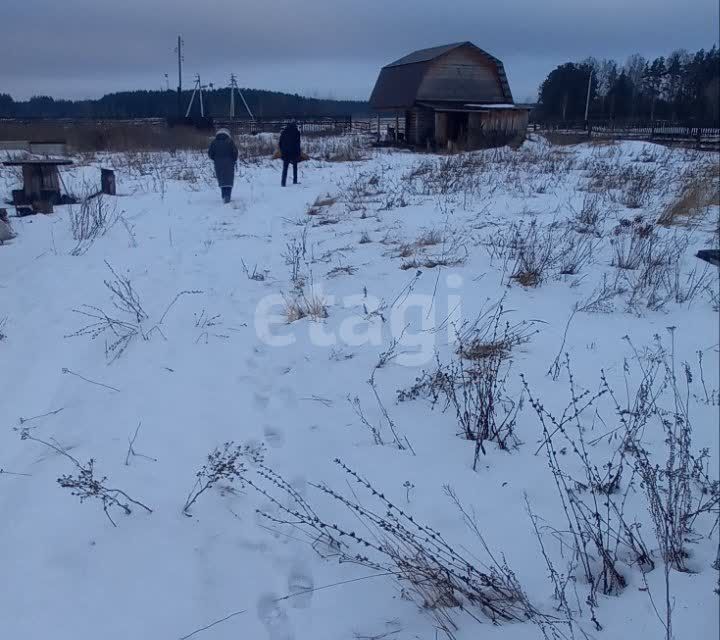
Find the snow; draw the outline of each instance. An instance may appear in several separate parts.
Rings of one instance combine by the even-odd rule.
[[[203,152],[115,154],[79,158],[62,176],[71,190],[99,180],[99,166],[115,167],[119,196],[102,201],[117,219],[104,234],[75,252],[68,207],[57,207],[53,215],[11,219],[17,237],[0,248],[0,490],[2,568],[0,638],[182,638],[210,624],[193,639],[336,640],[347,638],[443,638],[429,612],[407,597],[398,582],[379,571],[318,555],[297,526],[277,525],[255,513],[258,509],[280,518],[278,506],[248,485],[219,483],[183,514],[182,507],[209,452],[228,441],[266,446],[265,462],[331,522],[363,530],[349,511],[313,486],[323,483],[352,497],[346,474],[333,461],[338,457],[414,517],[438,531],[466,556],[490,561],[442,487],[450,484],[467,510],[474,510],[488,548],[507,561],[535,608],[554,615],[553,588],[524,504],[557,531],[567,529],[553,477],[547,467],[539,420],[525,397],[517,422],[518,449],[507,452],[490,444],[473,472],[473,444],[459,437],[455,412],[422,398],[398,403],[397,392],[454,355],[454,328],[502,300],[508,322],[528,321],[538,333],[512,351],[507,387],[514,398],[522,393],[521,373],[548,409],[560,414],[569,400],[567,376],[547,376],[560,349],[569,353],[577,385],[595,394],[602,370],[622,398],[643,379],[634,351],[652,345],[658,335],[695,373],[690,408],[695,450],[711,450],[710,476],[718,478],[718,316],[705,290],[690,303],[671,302],[656,312],[619,296],[608,313],[578,312],[568,325],[575,304],[588,299],[606,274],[613,274],[611,238],[621,219],[652,221],[677,191],[677,178],[713,161],[710,156],[637,142],[552,148],[538,138],[519,150],[486,151],[466,157],[486,158],[482,169],[470,174],[472,189],[446,185],[429,170],[449,161],[441,157],[365,149],[361,161],[302,163],[299,185],[280,188],[278,162],[249,157],[238,166],[233,203],[224,206]],[[596,165],[656,170],[665,178],[640,209],[627,209],[615,196],[602,202],[605,218],[589,265],[576,275],[554,275],[534,288],[508,280],[512,265],[491,257],[489,249],[514,222],[563,223],[582,207],[587,171]],[[619,596],[598,596],[599,631],[590,623],[585,600],[589,589],[580,576],[570,589],[579,627],[596,638],[665,637],[647,590],[664,616],[664,570],[640,487],[630,502],[658,566],[644,577],[637,567],[623,567],[628,586]],[[689,560],[693,573],[671,572],[675,638],[718,637],[715,557],[719,532],[701,518]],[[123,319],[105,282],[114,279],[107,265],[131,282],[148,317],[120,355],[105,352],[112,335],[73,335],[88,323],[86,304]],[[82,502],[55,481],[77,469],[57,448],[82,462],[94,458],[96,474],[153,510],[111,511],[116,528],[95,499]],[[300,246],[306,298],[323,298],[328,317],[285,322],[283,304],[294,296],[287,256]],[[692,227],[657,228],[661,238],[690,237],[682,262],[683,274],[700,265],[693,252],[713,244],[718,206],[709,206]],[[542,636],[531,622],[491,625],[456,611],[459,640],[479,637],[520,640]],[[368,380],[395,338],[397,354],[373,373],[378,393],[395,427],[415,452],[396,448]],[[443,236],[440,244],[411,249],[418,260],[447,258],[448,266],[399,268],[411,259],[402,249],[430,230]],[[618,426],[614,411],[604,401],[583,419],[591,440]],[[355,146],[358,140],[312,141],[311,157],[329,158]],[[556,539],[548,532],[544,540],[560,572],[568,566]],[[0,199],[8,199],[18,173],[0,168]],[[352,407],[356,396],[369,423],[383,426],[380,446]],[[602,465],[618,446],[600,438],[591,455]],[[664,434],[649,429],[643,436],[650,450],[661,456]],[[704,382],[713,402],[707,402],[698,381],[697,352],[704,354]],[[278,496],[249,464],[248,479]],[[357,499],[368,508],[377,508],[360,486]],[[706,273],[709,288],[718,291],[717,270]],[[522,163],[499,161],[519,153]]]
[[[509,103],[489,103],[485,104],[465,104],[466,107],[478,108],[497,109],[520,109],[515,104]]]

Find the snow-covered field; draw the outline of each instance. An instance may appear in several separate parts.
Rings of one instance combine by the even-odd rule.
[[[712,638],[718,636],[718,270],[693,257],[697,249],[718,247],[717,157],[641,143],[552,147],[539,138],[521,147],[445,157],[365,149],[359,162],[326,161],[360,154],[354,145],[342,140],[315,141],[298,186],[280,189],[278,162],[248,158],[239,164],[233,203],[222,205],[207,158],[198,153],[86,156],[63,175],[69,190],[80,194],[99,181],[99,166],[116,168],[119,195],[12,222],[18,237],[0,248],[0,637],[19,640],[104,638],[300,640],[481,638]],[[0,168],[0,199],[7,200],[18,179],[16,173]],[[667,208],[683,195],[687,206]]]

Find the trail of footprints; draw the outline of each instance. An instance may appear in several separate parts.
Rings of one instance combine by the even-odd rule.
[[[288,575],[285,595],[279,596],[273,593],[266,593],[258,599],[256,607],[258,618],[266,630],[268,640],[296,640],[292,625],[286,608],[306,609],[311,607],[313,596],[314,581],[311,570],[304,562],[296,561],[291,567]],[[246,360],[250,375],[240,378],[251,382],[256,388],[253,397],[253,404],[256,410],[271,418],[275,409],[282,411],[296,409],[298,404],[296,392],[288,385],[275,390],[270,379],[273,374],[275,379],[289,372],[290,367],[279,367],[270,374],[264,362],[266,351],[264,347],[255,347],[253,355]],[[271,449],[280,449],[285,445],[286,439],[284,430],[277,424],[283,421],[269,419],[263,426],[264,441]],[[301,477],[294,477],[290,483],[294,490],[300,495],[305,495],[306,481]],[[272,514],[279,508],[275,505],[269,503],[260,507]]]
[[[295,640],[293,629],[285,607],[286,604],[297,609],[308,609],[312,603],[314,581],[310,572],[304,564],[295,564],[288,575],[287,595],[280,597],[271,593],[265,594],[258,599],[257,606],[257,616],[265,628],[268,635],[268,640]]]

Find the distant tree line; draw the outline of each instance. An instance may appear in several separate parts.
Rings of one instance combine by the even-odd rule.
[[[720,51],[715,45],[709,51],[700,50],[693,54],[683,50],[675,51],[668,56],[649,60],[638,54],[631,55],[621,67],[615,60],[589,58],[580,62],[569,62],[556,67],[540,86],[537,119],[560,121],[584,120],[588,86],[590,80],[589,119],[642,120],[671,120],[710,126],[720,123]]]
[[[161,118],[177,116],[180,109],[184,115],[193,91],[184,91],[179,102],[177,91],[147,90],[138,90],[108,94],[96,100],[56,100],[48,96],[35,96],[26,101],[16,101],[9,95],[0,93],[0,117],[33,118]],[[276,118],[283,117],[363,115],[369,113],[368,102],[310,98],[295,94],[249,89],[243,89],[243,94],[254,115],[261,118]],[[206,117],[225,117],[229,115],[230,95],[229,88],[202,91]],[[248,115],[237,93],[235,99],[235,113],[239,118]],[[200,116],[199,100],[196,95],[191,116]]]

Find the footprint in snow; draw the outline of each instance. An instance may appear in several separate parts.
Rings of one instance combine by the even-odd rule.
[[[254,393],[253,400],[255,407],[259,409],[266,409],[270,403],[270,399],[268,396],[258,393]]]
[[[304,609],[310,607],[312,601],[314,582],[312,575],[308,568],[303,564],[298,563],[293,567],[288,578],[288,592],[292,597],[288,598],[292,607]]]
[[[278,392],[281,399],[283,403],[286,408],[293,408],[298,405],[297,396],[293,389],[289,387],[283,387]]]
[[[264,434],[265,440],[270,447],[275,448],[279,448],[283,446],[285,442],[285,437],[283,431],[278,427],[270,425],[264,425]]]
[[[275,594],[265,594],[258,599],[257,608],[257,615],[267,631],[269,640],[294,640],[294,635],[290,621],[285,610],[281,607]]]

